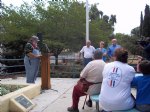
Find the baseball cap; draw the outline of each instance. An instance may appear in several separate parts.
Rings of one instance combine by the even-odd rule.
[[[34,35],[31,37],[31,41],[32,40],[40,41],[38,37]]]

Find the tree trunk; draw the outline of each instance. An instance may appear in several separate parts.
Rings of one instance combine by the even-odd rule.
[[[55,55],[55,61],[56,63],[54,64],[58,65],[58,55]]]

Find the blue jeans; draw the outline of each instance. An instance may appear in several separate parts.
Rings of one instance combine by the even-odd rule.
[[[38,74],[39,70],[40,59],[36,58],[31,59],[27,56],[24,57],[24,62],[26,74],[26,79],[27,77],[26,82],[29,83],[35,83],[36,78]]]
[[[136,105],[136,109],[140,110],[138,111],[146,112],[150,112],[150,105]]]
[[[86,66],[91,60],[92,62],[92,58],[84,58],[84,66]]]

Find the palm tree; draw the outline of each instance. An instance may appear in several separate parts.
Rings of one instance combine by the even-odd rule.
[[[107,24],[109,20],[109,16],[105,15],[104,14],[103,19]]]
[[[109,22],[110,22],[113,26],[115,22],[116,24],[116,15],[111,15]]]
[[[99,19],[100,17],[99,18],[100,13],[95,3],[94,5],[92,5],[89,13],[90,19],[93,20]]]
[[[101,17],[102,20],[103,17],[103,12],[101,11],[99,11],[99,13]]]

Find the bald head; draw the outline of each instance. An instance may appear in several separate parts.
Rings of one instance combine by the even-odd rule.
[[[86,45],[88,48],[91,44],[91,41],[89,40],[86,41]]]
[[[112,41],[111,41],[113,45],[116,45],[117,43],[117,39],[112,39]]]

